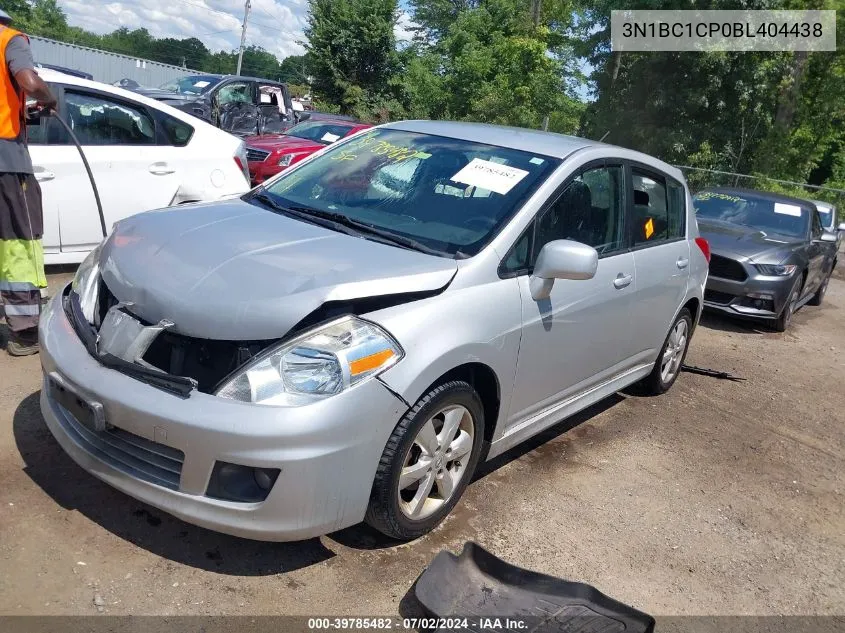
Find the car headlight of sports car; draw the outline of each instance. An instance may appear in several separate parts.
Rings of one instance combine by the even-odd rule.
[[[215,394],[219,397],[264,405],[295,406],[337,394],[382,372],[399,361],[405,355],[398,343],[380,327],[351,315],[316,328],[261,355],[229,379]]]
[[[795,265],[784,265],[762,264],[755,264],[756,269],[763,275],[770,276],[778,276],[783,277],[791,275],[796,270],[797,266]]]
[[[78,268],[72,283],[72,290],[78,294],[84,318],[93,325],[98,298],[99,284],[99,263],[101,251],[101,245],[91,251]]]

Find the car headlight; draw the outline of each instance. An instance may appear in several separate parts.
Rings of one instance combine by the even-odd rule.
[[[94,324],[94,317],[97,304],[99,287],[99,262],[101,250],[101,245],[91,251],[78,268],[72,283],[72,290],[77,293],[84,316],[89,323]]]
[[[797,266],[795,265],[782,265],[760,264],[755,264],[756,269],[763,275],[770,276],[789,276],[796,270]]]
[[[316,328],[264,354],[243,369],[216,392],[219,397],[265,405],[294,406],[334,395],[380,373],[400,360],[405,354],[397,342],[378,326],[355,317],[350,316]]]
[[[286,154],[281,157],[278,162],[278,166],[285,167],[290,166],[294,159],[307,153],[300,152],[298,153],[294,153]]]

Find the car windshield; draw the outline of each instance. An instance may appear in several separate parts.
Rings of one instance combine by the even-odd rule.
[[[295,125],[284,133],[287,135],[327,145],[335,142],[346,135],[352,127],[347,124],[340,124],[336,122],[326,121],[308,121]]]
[[[832,227],[833,223],[833,211],[831,207],[817,203],[817,208],[820,220],[823,227],[828,228]]]
[[[211,76],[192,76],[190,77],[185,77],[163,84],[159,89],[171,92],[183,94],[201,94],[207,91],[220,82],[220,78]]]
[[[373,228],[382,233],[422,245],[428,250],[447,257],[467,257],[476,254],[512,216],[518,207],[560,163],[558,159],[481,143],[393,129],[376,129],[333,146],[275,181],[264,192],[279,206],[310,210]]]
[[[766,233],[776,233],[792,237],[804,237],[807,233],[810,211],[809,207],[775,200],[762,196],[756,196],[743,193],[728,193],[703,191],[693,197],[697,218],[718,220],[734,224],[750,227]]]

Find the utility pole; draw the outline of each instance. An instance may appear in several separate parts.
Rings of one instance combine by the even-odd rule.
[[[251,6],[251,0],[246,0],[245,5],[244,19],[242,26],[242,32],[239,51],[236,73],[238,76],[241,74],[242,62],[246,38],[247,27],[248,23],[248,18]]]
[[[531,10],[533,25],[536,30],[539,27],[541,15],[541,6],[542,0],[531,0]],[[549,116],[545,115],[543,118],[541,128],[544,132],[548,130],[549,122]]]

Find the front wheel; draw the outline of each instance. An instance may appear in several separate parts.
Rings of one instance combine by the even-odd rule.
[[[681,368],[687,352],[692,331],[692,317],[690,312],[687,308],[683,308],[678,315],[672,325],[651,374],[644,379],[641,384],[645,391],[651,395],[658,395],[664,393],[670,389],[680,373]]]
[[[774,329],[779,332],[785,332],[791,323],[792,318],[797,308],[803,284],[802,278],[799,278],[793,288],[788,301],[774,324]]]
[[[830,278],[832,270],[824,279],[822,283],[812,298],[808,301],[808,305],[815,306],[820,306],[823,302],[829,283]]]
[[[388,440],[378,466],[365,519],[368,524],[390,537],[402,540],[414,539],[432,530],[448,515],[468,485],[480,456],[484,431],[483,409],[478,395],[468,383],[461,381],[450,381],[431,390],[403,417]]]

